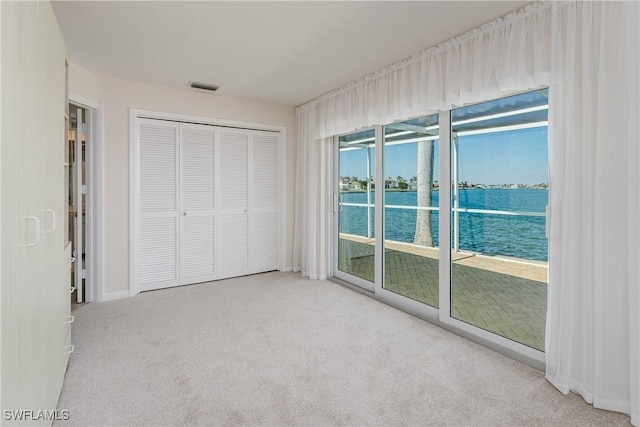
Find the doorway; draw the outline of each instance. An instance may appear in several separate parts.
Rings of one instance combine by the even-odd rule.
[[[75,290],[71,293],[71,306],[73,311],[82,304],[95,301],[95,283],[91,280],[94,267],[92,260],[93,254],[91,249],[93,224],[92,193],[91,177],[92,173],[92,149],[95,137],[95,109],[73,102],[69,102],[68,157],[68,186],[67,193],[68,215],[68,241],[71,242],[73,260],[70,287]]]
[[[548,243],[546,233],[546,207],[548,203],[548,90],[544,88],[427,115],[334,137],[334,155],[333,277],[371,292],[378,299],[497,349],[506,351],[535,366],[544,364],[544,347],[548,266]]]

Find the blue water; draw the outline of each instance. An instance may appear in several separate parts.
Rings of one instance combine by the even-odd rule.
[[[460,249],[483,253],[489,255],[504,255],[533,260],[548,261],[548,242],[545,236],[545,217],[493,215],[461,212],[459,216]],[[461,208],[510,211],[544,212],[548,201],[548,191],[541,189],[471,189],[459,191],[459,204]],[[385,239],[404,242],[413,242],[415,230],[417,210],[387,208],[385,212]],[[343,206],[340,215],[340,232],[364,236],[367,236],[367,207]],[[385,192],[385,205],[417,206],[417,193],[413,192]],[[366,203],[366,193],[341,193],[341,202]],[[439,245],[438,215],[437,211],[431,211],[434,246]],[[432,206],[438,206],[438,191],[434,191]],[[372,217],[372,236],[375,236],[375,222]],[[375,199],[375,192],[372,192],[372,204]]]

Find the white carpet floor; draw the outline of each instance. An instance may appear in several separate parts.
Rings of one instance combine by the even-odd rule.
[[[544,378],[543,373],[332,282],[307,280],[295,273],[271,273],[145,293],[129,299],[85,305],[75,311],[72,340],[74,347],[58,408],[69,410],[70,420],[55,422],[60,425],[345,425],[364,426],[377,425],[568,426],[603,426],[630,425],[628,416],[595,409],[576,395],[561,395]]]

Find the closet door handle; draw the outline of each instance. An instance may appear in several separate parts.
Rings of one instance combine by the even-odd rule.
[[[25,232],[26,234],[25,238],[26,242],[24,245],[26,247],[32,247],[38,245],[40,240],[40,222],[38,217],[32,216],[24,217],[26,229]],[[29,224],[31,224],[34,231],[34,236],[32,240],[33,241],[29,241]]]
[[[67,317],[64,323],[66,324],[70,324],[74,322],[75,318],[75,316],[71,315]]]
[[[54,210],[46,209],[48,210],[43,210],[44,216],[45,229],[42,234],[50,233],[56,230],[56,214]],[[51,228],[47,229],[46,227],[47,221],[47,215],[49,215],[51,219]]]
[[[65,354],[70,354],[74,352],[75,348],[75,346],[73,345],[68,345],[66,349]]]
[[[76,289],[77,288],[72,286],[68,288],[68,290],[70,294],[74,292]]]

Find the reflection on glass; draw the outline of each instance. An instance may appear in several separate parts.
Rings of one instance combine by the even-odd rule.
[[[438,307],[439,252],[437,248],[438,244],[438,194],[439,184],[438,161],[439,157],[438,138],[438,114],[385,126],[384,131],[385,220],[384,282],[383,288],[434,307]]]
[[[339,137],[339,155],[338,160],[339,168],[338,255],[338,270],[359,277],[373,283],[375,270],[374,249],[375,226],[374,221],[374,181],[375,137],[374,130],[367,130]]]
[[[546,311],[547,259],[547,240],[545,236],[545,208],[548,202],[547,90],[519,95],[452,110],[451,152],[452,156],[452,252],[451,313],[452,317],[544,352],[544,336]]]

